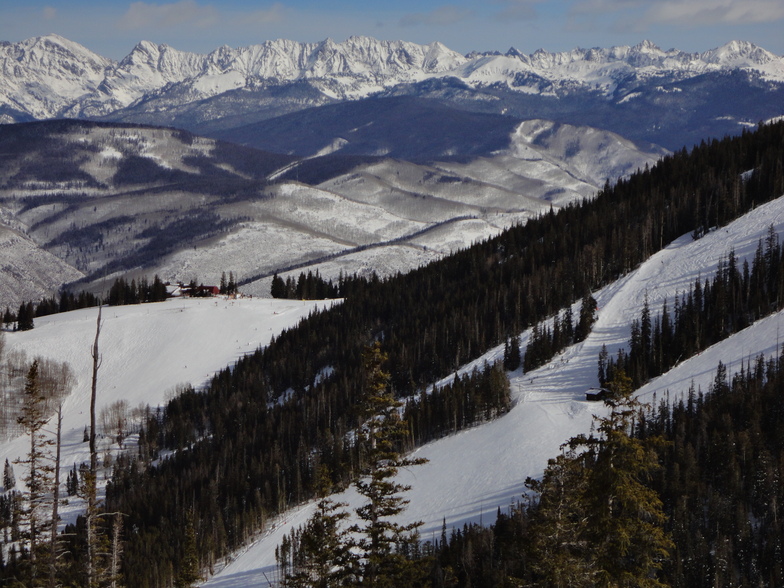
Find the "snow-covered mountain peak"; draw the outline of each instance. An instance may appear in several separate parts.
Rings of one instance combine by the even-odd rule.
[[[720,47],[706,52],[701,57],[705,62],[718,64],[724,66],[743,66],[764,65],[780,59],[772,53],[749,42],[734,40]]]
[[[651,40],[645,39],[633,47],[632,46],[632,50],[642,53],[654,53],[659,54],[663,51],[654,43]]]
[[[570,93],[580,88],[600,88],[611,98],[620,80],[645,79],[676,80],[724,69],[754,69],[770,80],[784,81],[784,59],[747,42],[735,41],[701,54],[661,49],[648,39],[634,46],[581,49],[553,53],[540,49],[527,56],[512,48],[505,54],[490,52],[461,55],[438,42],[422,45],[410,42],[381,40],[365,36],[352,36],[341,43],[329,38],[314,44],[280,39],[242,48],[220,47],[206,55],[181,51],[167,45],[143,40],[118,64],[55,34],[0,46],[0,106],[19,113],[19,119],[65,116],[102,116],[152,98],[158,100],[158,109],[181,106],[238,88],[268,83],[279,85],[305,80],[328,100],[358,99],[397,86],[434,78],[455,77],[475,88],[500,84],[515,92],[557,95],[560,88]]]
[[[0,48],[0,60],[13,59],[18,67],[24,68],[31,76],[35,74],[45,72],[51,75],[59,75],[68,72],[82,74],[101,74],[106,67],[111,64],[111,60],[94,53],[81,45],[55,34],[50,34],[45,36],[31,38],[15,44],[9,44]]]
[[[0,46],[0,105],[6,104],[36,118],[46,118],[59,115],[74,102],[97,90],[111,61],[92,52],[77,43],[68,40],[58,35],[50,35],[32,38],[18,43]]]

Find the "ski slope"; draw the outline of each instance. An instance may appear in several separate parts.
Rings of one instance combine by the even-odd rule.
[[[505,509],[522,498],[526,476],[539,477],[550,458],[558,454],[560,445],[573,435],[589,432],[594,414],[604,412],[604,405],[584,401],[586,389],[597,385],[597,359],[603,344],[611,354],[628,342],[630,321],[639,316],[646,294],[653,316],[657,315],[666,297],[672,310],[674,295],[687,291],[697,277],[711,277],[719,259],[734,248],[740,264],[752,255],[772,224],[780,236],[784,229],[784,197],[758,208],[737,221],[694,242],[690,235],[680,238],[619,281],[594,294],[599,306],[598,319],[591,334],[585,341],[562,352],[548,364],[530,373],[510,373],[514,404],[511,411],[499,419],[425,445],[414,454],[429,459],[429,463],[400,472],[398,480],[413,487],[405,496],[410,502],[400,522],[422,521],[421,534],[426,541],[439,536],[444,520],[448,528],[459,527],[468,522],[493,523],[498,508]],[[691,384],[707,393],[719,361],[728,365],[730,374],[739,369],[742,358],[776,354],[780,322],[784,321],[784,312],[762,320],[677,366],[638,391],[644,401],[658,400],[668,392],[671,399],[687,391]],[[204,585],[210,588],[238,588],[246,586],[266,586],[275,581],[275,548],[286,534],[306,521],[316,505],[312,503],[291,509]],[[335,498],[352,510],[363,503],[353,488]],[[502,345],[462,370],[503,357]],[[521,336],[521,349],[525,349],[529,332]]]
[[[101,359],[97,382],[97,412],[119,400],[126,400],[132,409],[140,404],[160,406],[178,385],[190,384],[197,388],[207,382],[215,372],[235,362],[239,357],[268,343],[271,337],[296,324],[315,308],[324,307],[326,302],[261,299],[187,299],[181,298],[159,303],[103,308],[99,348]],[[83,442],[84,428],[91,422],[89,413],[92,370],[91,351],[96,332],[97,307],[35,319],[35,329],[23,332],[5,332],[7,349],[24,351],[29,359],[40,356],[70,364],[76,376],[76,385],[63,404],[61,481],[64,485],[68,471],[74,464],[89,463],[88,443]],[[29,449],[29,437],[22,436],[0,443],[0,464],[24,456]],[[73,521],[83,507],[81,500],[71,498],[68,505],[60,510],[64,524]],[[100,438],[98,444],[100,454],[118,449],[108,438]],[[16,465],[17,487],[21,487],[22,467]],[[45,429],[52,432],[57,425],[54,416]],[[104,482],[103,471],[99,477]]]

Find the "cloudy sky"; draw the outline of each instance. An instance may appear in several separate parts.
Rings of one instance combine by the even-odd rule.
[[[365,35],[383,39],[428,43],[436,40],[459,52],[516,49],[529,54],[539,48],[557,52],[578,47],[608,47],[614,45],[633,45],[647,38],[664,49],[676,48],[688,51],[705,51],[735,39],[751,41],[779,55],[784,55],[784,0],[445,0],[341,0],[336,2],[311,0],[181,0],[177,1],[51,0],[47,2],[0,0],[0,41],[15,41],[55,32],[109,58],[122,59],[140,39],[167,44],[181,50],[206,53],[222,45],[240,47],[280,38],[314,42],[330,37],[339,42],[352,35]]]

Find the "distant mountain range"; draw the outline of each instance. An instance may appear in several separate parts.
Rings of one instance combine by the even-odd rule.
[[[271,272],[319,270],[327,278],[376,270],[382,275],[413,269],[535,215],[578,199],[591,197],[607,178],[615,178],[654,163],[663,151],[642,151],[631,142],[606,131],[536,120],[518,124],[492,136],[508,146],[488,156],[419,164],[390,158],[333,154],[301,158],[261,151],[194,135],[186,131],[128,124],[67,120],[0,125],[0,245],[4,250],[0,273],[0,308],[55,293],[63,283],[81,280],[75,289],[90,288],[102,293],[116,276],[140,277],[158,274],[164,279],[217,283],[222,271],[233,271],[247,292],[268,296]]]
[[[426,45],[354,36],[343,42],[300,43],[281,39],[238,49],[223,47],[203,56],[144,41],[118,63],[54,34],[0,46],[0,122],[8,123],[63,117],[90,118],[181,127],[204,135],[232,129],[309,108],[373,97],[403,95],[434,99],[462,110],[505,115],[516,119],[543,118],[604,128],[635,140],[657,143],[673,150],[704,138],[738,132],[741,127],[784,114],[784,59],[748,42],[735,41],[703,53],[663,50],[648,42],[630,46],[551,53],[541,50],[527,56],[511,48],[507,53],[472,53],[464,56],[436,42]]]

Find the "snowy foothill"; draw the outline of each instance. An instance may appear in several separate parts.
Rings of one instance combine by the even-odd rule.
[[[165,302],[103,308],[99,347],[101,361],[97,381],[97,412],[120,400],[126,401],[130,409],[146,403],[155,409],[180,385],[202,386],[218,371],[232,364],[242,356],[266,344],[283,330],[294,326],[316,308],[322,308],[331,302],[242,298],[233,300],[225,298],[176,298]],[[30,361],[37,356],[69,363],[76,376],[76,385],[63,403],[61,483],[72,466],[89,461],[89,447],[83,440],[84,428],[90,424],[90,396],[92,373],[91,349],[95,338],[98,308],[90,308],[35,319],[35,328],[30,331],[4,333],[7,349],[24,351]],[[0,461],[24,458],[29,448],[29,437],[21,436],[0,442]],[[72,504],[62,510],[63,523],[72,522],[81,507],[71,499]],[[98,445],[101,451],[118,449],[108,438],[101,438]],[[21,487],[21,466],[16,466],[17,487]],[[46,430],[53,431],[56,425],[53,416]]]
[[[585,391],[597,385],[598,355],[604,344],[611,353],[628,344],[631,320],[639,318],[646,296],[653,316],[657,316],[666,297],[672,312],[674,296],[686,292],[696,279],[712,277],[720,259],[734,249],[739,264],[753,256],[760,239],[764,239],[771,225],[780,236],[784,230],[784,197],[760,207],[726,227],[715,230],[696,241],[689,235],[684,235],[622,279],[594,294],[598,304],[597,321],[590,336],[583,342],[565,350],[546,365],[528,373],[510,372],[513,409],[501,418],[427,444],[414,453],[429,460],[427,464],[400,471],[398,480],[413,487],[405,496],[410,502],[400,522],[424,521],[420,531],[424,540],[438,539],[444,522],[448,529],[461,527],[466,523],[493,523],[498,509],[505,510],[523,498],[526,476],[539,477],[550,459],[558,454],[560,445],[573,436],[590,431],[594,414],[602,414],[606,409],[602,403],[585,401]],[[668,396],[672,401],[693,386],[706,394],[715,376],[719,360],[729,367],[730,375],[740,369],[740,360],[754,359],[760,352],[769,357],[778,352],[779,325],[784,319],[784,313],[774,314],[701,353],[645,385],[638,394],[647,403]],[[251,585],[267,585],[275,576],[275,548],[287,533],[306,522],[316,505],[310,503],[288,511],[204,586],[211,588],[238,588]],[[465,372],[503,357],[502,345],[461,369]],[[334,499],[347,503],[352,512],[363,500],[352,488]],[[521,349],[525,349],[530,331],[521,334]]]

